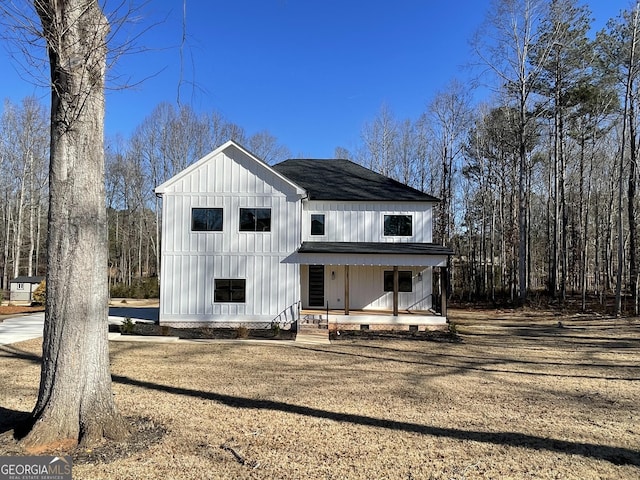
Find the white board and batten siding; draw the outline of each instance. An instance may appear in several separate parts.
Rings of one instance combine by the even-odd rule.
[[[302,228],[304,241],[315,242],[430,243],[432,239],[432,204],[428,202],[415,202],[315,201],[303,202]],[[447,256],[402,255],[325,253],[305,254],[306,263],[325,264],[325,300],[333,310],[345,308],[345,284],[344,265],[349,264],[349,307],[358,310],[391,310],[393,306],[393,293],[384,291],[384,273],[396,266],[412,272],[412,292],[399,292],[398,298],[401,309],[426,310],[432,308],[432,267],[446,265]],[[384,219],[385,215],[409,215],[412,220],[412,236],[384,236]],[[325,214],[324,235],[311,235],[311,218],[312,214]],[[308,305],[308,285],[304,280],[302,295],[304,305]],[[302,265],[301,275],[303,279],[308,278],[308,266]]]
[[[283,263],[283,259],[298,247],[300,240],[301,197],[304,192],[262,162],[234,144],[228,143],[211,153],[156,189],[163,198],[163,221],[160,320],[160,324],[192,324],[269,322],[300,298],[299,274],[296,265]],[[241,303],[215,303],[214,298],[214,279],[246,279],[246,300]],[[239,232],[239,210],[247,208],[271,208],[271,227],[269,232]],[[223,208],[223,231],[191,231],[191,212],[193,208]]]
[[[432,241],[432,205],[424,202],[369,202],[325,201],[304,201],[303,208],[303,241],[344,242],[404,242],[427,243]],[[384,236],[384,215],[410,215],[412,219],[413,235],[405,237]],[[311,214],[325,214],[325,235],[310,235]]]

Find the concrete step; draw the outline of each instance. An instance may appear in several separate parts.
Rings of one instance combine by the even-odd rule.
[[[328,329],[320,329],[315,326],[305,326],[301,325],[297,332],[295,342],[299,343],[312,344],[330,344],[329,338]]]
[[[302,323],[298,325],[298,330],[301,331],[307,331],[311,332],[318,331],[327,332],[328,328],[327,324],[306,324]]]

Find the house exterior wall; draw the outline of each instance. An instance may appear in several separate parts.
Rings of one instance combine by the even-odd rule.
[[[347,242],[410,242],[423,243],[432,241],[432,204],[424,202],[373,202],[315,201],[311,200],[303,202],[302,235],[302,241]],[[412,215],[413,236],[384,236],[384,215]],[[311,235],[311,214],[325,214],[325,235]]]
[[[353,202],[315,201],[303,201],[302,222],[302,240],[310,242],[394,242],[427,243],[432,241],[432,204],[424,202]],[[325,264],[325,300],[331,309],[345,309],[344,295],[345,291],[344,261],[350,262],[349,279],[349,308],[361,310],[391,310],[393,306],[393,292],[385,292],[383,283],[384,271],[392,270],[392,265],[400,265],[401,269],[413,271],[412,292],[398,292],[399,309],[426,310],[432,308],[432,267],[418,266],[427,259],[410,255],[387,258],[383,255],[356,255],[346,259],[344,254],[317,254],[318,264]],[[384,215],[410,215],[412,219],[412,236],[384,236]],[[325,235],[311,235],[311,218],[313,214],[325,214]],[[301,265],[302,305],[308,308],[308,266]],[[446,262],[446,255],[442,259],[428,258],[434,262]]]
[[[218,322],[268,322],[301,297],[298,265],[284,264],[282,260],[300,245],[300,199],[289,185],[263,165],[232,146],[207,159],[197,168],[192,169],[163,189],[163,212],[160,323],[173,325]],[[246,207],[271,208],[271,227],[269,232],[239,232],[239,210]],[[214,302],[214,279],[246,279],[246,297],[243,303]],[[223,208],[223,231],[191,231],[191,210],[203,207]]]
[[[393,310],[393,292],[384,292],[384,271],[393,271],[393,267],[375,266],[358,266],[350,265],[349,270],[349,308],[356,310]],[[433,305],[432,298],[432,267],[401,267],[400,270],[412,272],[412,292],[399,292],[398,297],[399,309],[423,311],[431,309]],[[325,265],[325,306],[328,301],[329,309],[344,309],[346,305],[344,300],[345,288],[345,265]],[[302,303],[304,308],[309,308],[308,273],[308,265],[301,265],[302,289]]]

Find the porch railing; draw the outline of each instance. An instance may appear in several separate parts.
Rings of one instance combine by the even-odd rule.
[[[291,325],[297,328],[300,317],[301,301],[298,301],[291,305],[286,308],[275,317],[271,322],[272,325],[277,325],[281,327],[287,325]]]

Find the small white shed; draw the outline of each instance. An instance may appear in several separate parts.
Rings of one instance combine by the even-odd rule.
[[[33,293],[41,282],[46,278],[43,276],[18,276],[10,281],[10,296],[9,300],[12,302],[20,302],[31,303],[33,297]]]

